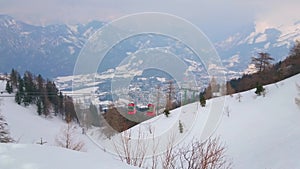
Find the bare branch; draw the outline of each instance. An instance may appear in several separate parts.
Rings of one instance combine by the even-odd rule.
[[[56,137],[55,141],[58,146],[73,150],[78,151],[83,151],[85,145],[83,141],[77,140],[75,138],[76,130],[76,126],[74,125],[69,122],[66,127],[61,129],[61,131],[60,135],[56,136]]]

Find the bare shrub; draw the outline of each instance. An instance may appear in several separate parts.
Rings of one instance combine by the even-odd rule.
[[[70,122],[69,122],[66,127],[62,128],[60,134],[56,136],[55,141],[58,146],[69,149],[77,151],[83,151],[85,145],[83,141],[79,140],[77,140],[75,136],[76,136],[76,126]]]
[[[132,136],[130,131],[123,132],[119,145],[114,142],[115,149],[120,160],[125,162],[130,165],[141,167],[149,169],[155,169],[159,168],[166,169],[231,169],[231,162],[227,159],[225,146],[221,144],[219,138],[210,138],[203,142],[193,140],[188,144],[184,146],[175,146],[175,135],[171,135],[167,143],[166,144],[166,148],[164,154],[157,155],[158,146],[158,142],[154,143],[150,146],[144,141],[142,141],[144,138],[140,130],[137,138],[135,138],[133,142]],[[146,157],[147,152],[153,153],[147,159]],[[154,139],[154,134],[153,137],[153,142],[155,142]],[[150,151],[147,151],[149,147]]]
[[[164,169],[168,168],[169,169],[175,169],[176,167],[176,161],[177,153],[174,145],[175,143],[175,136],[174,134],[170,136],[166,149],[165,153],[161,156],[161,160],[162,168]]]
[[[181,147],[179,150],[179,154],[180,168],[185,169],[227,169],[231,168],[231,163],[227,161],[225,154],[225,146],[220,143],[219,138],[210,139],[212,138],[209,139],[203,142],[197,141],[193,141],[188,145],[185,147]]]
[[[132,139],[131,131],[130,130],[126,130],[128,131],[125,131],[121,134],[119,142],[114,142],[114,146],[116,151],[118,155],[120,160],[134,166],[142,167],[144,163],[148,145],[144,142],[143,141],[144,137],[141,131],[139,130],[137,138]]]

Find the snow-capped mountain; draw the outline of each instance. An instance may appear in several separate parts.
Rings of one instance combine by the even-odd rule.
[[[10,71],[12,67],[17,69],[21,72],[28,70],[45,75],[48,77],[55,77],[58,75],[67,75],[72,73],[77,56],[87,39],[98,29],[104,24],[102,22],[94,21],[87,24],[79,24],[71,26],[62,24],[43,26],[38,26],[30,25],[20,21],[18,21],[11,17],[4,15],[0,15],[0,42],[1,66],[0,71],[5,72]]]
[[[249,27],[250,29],[235,34],[230,36],[225,40],[220,42],[214,43],[218,51],[220,56],[223,60],[226,67],[230,70],[241,72],[250,64],[252,56],[257,56],[257,52],[267,52],[277,61],[284,59],[288,55],[289,51],[292,47],[296,40],[300,40],[300,22],[296,22],[289,25],[285,25],[273,26],[263,22],[255,22],[255,24]]]
[[[44,76],[53,78],[59,76],[72,75],[75,63],[80,51],[89,37],[105,23],[103,22],[95,21],[85,24],[69,25],[63,24],[59,24],[44,26],[36,26],[24,23],[6,15],[0,15],[0,47],[1,65],[0,72],[9,72],[12,68],[16,68],[20,73],[29,70],[37,74],[43,74]],[[276,61],[280,60],[287,56],[289,51],[296,39],[300,39],[300,22],[296,22],[288,25],[273,26],[263,23],[256,22],[256,23],[246,28],[247,30],[242,31],[230,36],[225,40],[220,42],[213,42],[223,62],[229,73],[229,77],[237,77],[244,73],[251,61],[251,56],[256,56],[258,52],[262,51],[270,53],[274,57]],[[116,50],[110,51],[109,56],[106,63],[100,66],[101,71],[105,71],[117,65],[129,53],[133,53],[141,49],[158,47],[172,50],[171,48],[175,46],[172,51],[179,55],[190,55],[190,53],[184,51],[184,46],[180,45],[183,49],[181,51],[176,48],[178,43],[167,38],[149,36],[144,37],[132,38],[125,44],[120,43]]]

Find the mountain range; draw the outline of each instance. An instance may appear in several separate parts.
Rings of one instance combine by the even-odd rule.
[[[17,69],[20,73],[29,70],[37,74],[40,73],[47,77],[52,78],[63,76],[72,75],[74,66],[80,51],[91,36],[94,33],[106,23],[99,21],[93,21],[86,24],[66,25],[68,24],[55,24],[44,26],[31,25],[17,20],[12,17],[5,15],[0,15],[0,55],[1,61],[0,72],[9,72],[13,68]],[[295,40],[300,39],[300,22],[296,22],[291,25],[285,25],[270,27],[271,26],[261,27],[258,23],[254,24],[245,31],[238,32],[233,35],[229,35],[227,39],[213,43],[222,60],[224,65],[228,70],[230,77],[237,77],[244,73],[251,61],[251,56],[256,56],[258,52],[267,52],[278,61],[286,57]],[[142,47],[148,45],[149,41],[143,37],[139,42],[135,42],[136,48],[130,48],[129,52],[134,52]],[[114,59],[121,60],[113,57],[108,63],[114,63]],[[123,49],[127,47],[123,45]],[[158,43],[159,39],[155,41]]]

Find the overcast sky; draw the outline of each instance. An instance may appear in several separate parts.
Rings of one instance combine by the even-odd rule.
[[[110,21],[122,16],[139,12],[161,12],[173,14],[188,20],[196,25],[205,32],[211,30],[210,33],[223,34],[230,34],[256,21],[262,22],[273,25],[279,25],[288,22],[292,23],[300,20],[300,0],[251,0],[196,0],[0,0],[0,14],[7,14],[26,22],[38,25],[44,25],[52,23],[66,23],[70,24],[77,23],[86,23],[92,20]]]

